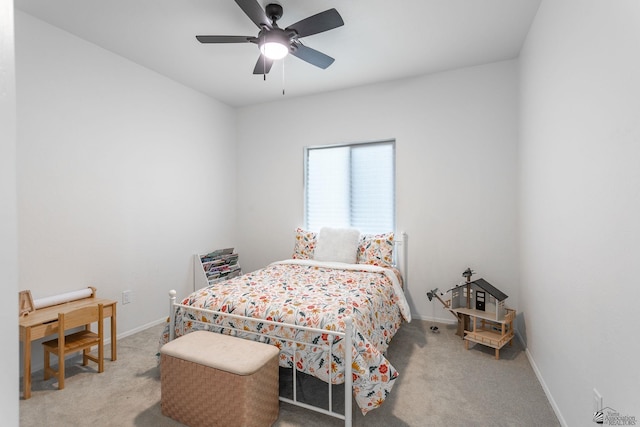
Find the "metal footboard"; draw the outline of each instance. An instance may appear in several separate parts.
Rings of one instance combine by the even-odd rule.
[[[344,318],[346,327],[344,332],[333,331],[243,316],[188,306],[176,303],[176,290],[169,291],[170,299],[170,321],[169,340],[175,339],[176,315],[180,310],[196,314],[188,321],[201,325],[203,329],[218,328],[235,332],[239,335],[255,335],[256,337],[273,338],[290,345],[293,350],[292,385],[293,399],[280,396],[281,401],[344,420],[346,427],[350,427],[352,423],[352,354],[350,350],[352,346],[353,320],[349,317]],[[324,354],[329,377],[328,386],[328,409],[315,406],[297,400],[297,369],[295,365],[297,348],[301,345],[318,348]],[[333,410],[332,380],[333,376],[331,367],[332,353],[332,346],[320,343],[318,344],[299,340],[296,331],[303,331],[315,334],[325,334],[329,337],[325,340],[330,343],[337,337],[344,339],[345,354],[344,359],[344,415]],[[239,327],[219,324],[196,320],[203,317],[197,313],[204,313],[219,318],[240,320],[242,324],[251,323],[259,323],[275,326],[274,331],[252,331]],[[280,336],[276,332],[280,327],[293,332],[291,337]],[[184,334],[184,322],[182,322],[182,334]]]

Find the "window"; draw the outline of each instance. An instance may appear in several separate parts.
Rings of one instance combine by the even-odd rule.
[[[305,148],[305,225],[307,229],[317,231],[324,226],[357,228],[363,233],[369,234],[389,232],[395,230],[395,141],[385,141],[381,142]]]

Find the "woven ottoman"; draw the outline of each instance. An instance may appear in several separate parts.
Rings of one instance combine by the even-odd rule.
[[[244,427],[257,427],[270,426],[278,419],[279,407],[279,376],[278,357],[279,351],[277,347],[257,342],[206,331],[196,331],[183,336],[164,345],[161,349],[161,408],[162,414],[191,427],[231,426]]]

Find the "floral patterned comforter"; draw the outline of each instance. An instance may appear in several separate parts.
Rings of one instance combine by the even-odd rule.
[[[322,263],[308,260],[289,260],[272,264],[263,269],[200,289],[184,299],[181,304],[249,317],[305,326],[333,331],[343,331],[345,327],[344,318],[350,315],[354,325],[352,356],[354,397],[364,414],[381,405],[392,389],[398,372],[383,355],[404,318],[410,322],[410,313],[403,293],[393,270],[359,264]],[[293,348],[281,342],[270,342],[280,347],[280,367],[294,367],[327,382],[332,374],[331,381],[335,384],[344,382],[344,340],[325,334],[314,336],[309,332],[298,332],[305,342],[331,342],[333,354],[329,364],[324,353],[311,347],[298,345],[294,355]],[[180,335],[183,325],[186,333],[199,328],[192,314],[182,314],[176,318],[176,336]],[[280,329],[259,322],[247,322],[240,326],[243,330]],[[207,323],[224,324],[239,323],[234,320],[221,320],[216,316],[202,315],[198,320]],[[161,344],[168,342],[168,325],[161,338]],[[291,335],[291,331],[283,327],[281,333]]]

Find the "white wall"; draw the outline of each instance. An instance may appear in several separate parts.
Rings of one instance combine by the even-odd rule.
[[[15,78],[14,19],[12,0],[0,0],[0,201],[0,274],[0,288],[9,302],[14,301],[18,291],[18,271],[17,252],[18,248],[17,231],[16,168],[16,109]],[[3,340],[0,358],[0,411],[2,415],[2,424],[8,426],[19,426],[18,385],[18,362],[16,356],[18,352],[18,312],[16,304],[7,303],[0,312],[0,336]]]
[[[453,317],[436,301],[429,303],[425,292],[436,287],[445,290],[459,282],[464,268],[471,267],[510,297],[508,302],[516,308],[518,284],[516,242],[517,69],[514,61],[493,64],[303,98],[286,98],[282,101],[240,109],[238,117],[238,191],[242,196],[238,201],[238,224],[242,264],[246,271],[258,268],[272,261],[291,257],[293,247],[293,229],[303,225],[303,146],[396,138],[397,198],[397,230],[409,233],[409,258],[408,287],[414,316],[452,321]]]
[[[539,10],[521,55],[521,259],[521,293],[520,302],[529,354],[563,423],[572,426],[592,425],[594,387],[603,395],[605,405],[625,415],[640,417],[640,369],[638,363],[640,340],[634,335],[637,307],[640,296],[637,274],[640,257],[640,167],[640,120],[640,3],[634,0],[610,2],[595,0],[544,0]]]
[[[19,289],[30,289],[35,298],[57,294],[91,285],[97,287],[99,296],[121,301],[122,290],[133,290],[133,302],[127,305],[118,304],[118,333],[123,336],[167,317],[168,310],[168,291],[174,287],[181,296],[192,290],[192,254],[235,243],[235,151],[235,111],[227,106],[21,12],[16,12],[16,39],[18,138],[17,161],[19,229]],[[43,365],[36,352],[33,368]]]

